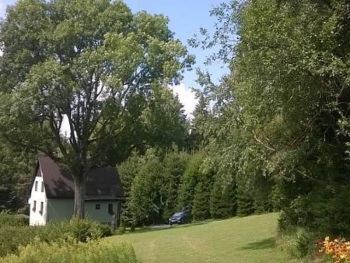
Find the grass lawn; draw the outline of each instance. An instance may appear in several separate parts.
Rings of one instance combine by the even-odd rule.
[[[272,213],[273,214],[257,215],[240,218],[234,218],[226,220],[214,221],[197,224],[178,226],[165,229],[151,230],[141,230],[133,233],[116,236],[109,238],[112,242],[127,242],[133,245],[139,259],[144,263],[175,263],[198,262],[228,263],[243,262],[247,263],[252,262],[298,262],[290,259],[289,255],[276,246],[275,241],[278,214]]]

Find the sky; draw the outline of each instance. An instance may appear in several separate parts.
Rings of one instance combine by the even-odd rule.
[[[163,14],[169,18],[169,28],[175,33],[175,37],[181,40],[183,44],[187,45],[187,40],[192,37],[196,33],[198,33],[200,28],[203,27],[211,31],[215,22],[215,18],[210,17],[209,11],[225,0],[124,0],[134,13],[143,10],[153,14]],[[200,88],[196,82],[195,68],[199,67],[204,68],[203,64],[206,56],[208,55],[210,51],[205,51],[188,47],[189,53],[196,56],[196,63],[193,68],[193,70],[184,74],[184,79],[179,85],[172,87],[173,92],[178,95],[180,101],[184,106],[185,113],[190,117],[196,103],[196,100],[191,88]],[[221,76],[228,72],[221,64],[214,64],[208,68],[214,80],[219,80]],[[0,17],[4,17],[7,5],[13,5],[17,0],[0,0]]]

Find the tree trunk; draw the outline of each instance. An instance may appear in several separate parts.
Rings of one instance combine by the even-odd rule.
[[[85,197],[85,173],[81,173],[77,176],[74,176],[74,217],[81,219],[85,218],[84,217]]]

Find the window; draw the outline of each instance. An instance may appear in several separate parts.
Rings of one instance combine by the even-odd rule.
[[[36,201],[33,202],[33,207],[32,209],[35,213],[36,209]]]
[[[100,204],[96,204],[95,208],[97,209],[95,210],[99,210],[100,208]]]
[[[108,207],[108,213],[112,215],[114,214],[113,208],[113,204],[109,204]]]
[[[38,186],[38,182],[36,180],[35,182],[35,191],[37,191]]]
[[[43,214],[44,204],[42,201],[40,204],[40,208],[39,213],[42,214]]]
[[[44,182],[42,182],[41,185],[41,192],[44,192]]]

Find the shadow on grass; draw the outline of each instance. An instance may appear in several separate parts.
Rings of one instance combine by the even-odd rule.
[[[266,239],[256,242],[249,243],[249,244],[241,248],[243,250],[253,250],[268,249],[275,248],[276,246],[276,242],[274,238],[269,238],[267,239]]]

